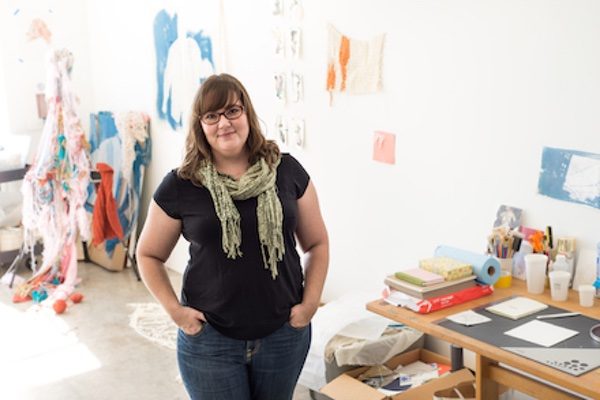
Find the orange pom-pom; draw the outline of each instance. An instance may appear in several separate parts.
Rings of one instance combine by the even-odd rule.
[[[61,314],[65,311],[67,307],[67,303],[63,299],[59,299],[55,301],[53,305],[53,308],[56,313],[57,314]]]
[[[76,293],[71,294],[70,298],[73,302],[74,303],[79,303],[83,300],[84,296],[80,293],[78,292],[74,292]]]

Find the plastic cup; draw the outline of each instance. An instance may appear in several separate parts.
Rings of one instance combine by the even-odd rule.
[[[503,272],[507,272],[511,274],[512,274],[513,260],[512,258],[499,258],[499,260],[501,267],[501,271]]]
[[[594,304],[594,299],[596,290],[594,286],[590,285],[579,285],[578,289],[579,291],[579,302],[581,306],[586,307],[592,307]]]
[[[540,294],[544,292],[544,288],[546,275],[546,268],[548,257],[544,254],[535,253],[525,255],[524,259],[525,263],[527,289],[529,293],[536,294]]]
[[[568,297],[569,283],[571,274],[566,271],[557,270],[559,271],[550,271],[549,275],[551,294],[552,300],[557,301],[566,301]]]

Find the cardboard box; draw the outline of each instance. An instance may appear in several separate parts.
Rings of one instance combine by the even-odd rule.
[[[467,369],[462,369],[458,371],[433,380],[402,393],[390,397],[375,389],[357,380],[356,377],[370,367],[362,367],[347,372],[341,375],[321,388],[321,392],[335,400],[414,400],[431,399],[435,391],[450,387],[460,382],[474,380],[473,374]],[[424,349],[414,349],[416,350],[397,355],[384,364],[393,370],[399,365],[406,365],[419,360],[428,363],[436,362],[439,363],[449,364],[449,360],[437,354]]]
[[[127,261],[125,247],[121,243],[117,244],[111,257],[109,257],[105,250],[103,243],[98,246],[94,246],[91,242],[87,243],[87,248],[90,261],[99,265],[111,271],[122,271],[126,267]]]

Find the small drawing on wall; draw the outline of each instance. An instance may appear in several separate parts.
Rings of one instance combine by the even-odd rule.
[[[288,130],[286,122],[284,117],[280,115],[279,115],[276,120],[276,131],[278,140],[283,144],[288,144]]]
[[[301,28],[295,27],[290,29],[289,34],[289,53],[291,57],[296,59],[300,58],[301,54]]]
[[[298,147],[303,148],[305,143],[305,128],[303,119],[292,119],[289,124],[290,136],[291,136],[290,140],[292,140],[294,145]]]
[[[274,52],[276,56],[281,57],[285,57],[285,36],[280,28],[277,28],[273,30],[274,43]]]
[[[300,74],[292,71],[291,76],[290,101],[296,103],[302,101],[303,97],[303,76]]]
[[[275,92],[277,99],[284,103],[286,102],[286,78],[284,73],[277,73],[274,75],[275,91]]]
[[[272,6],[273,4],[273,15],[280,16],[284,14],[284,0],[271,0],[273,1]]]
[[[303,15],[303,8],[301,2],[301,0],[288,0],[288,8],[287,12],[293,19],[298,20],[302,19]]]

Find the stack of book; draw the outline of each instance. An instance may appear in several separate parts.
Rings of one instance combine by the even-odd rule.
[[[384,282],[391,289],[384,293],[384,299],[389,303],[405,307],[420,313],[427,313],[442,309],[493,293],[493,286],[477,284],[475,275],[470,275],[452,280],[445,280],[442,276],[419,268],[410,270],[402,271],[386,277]]]

